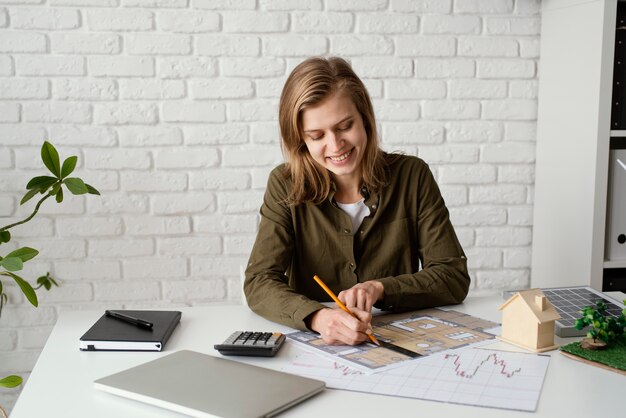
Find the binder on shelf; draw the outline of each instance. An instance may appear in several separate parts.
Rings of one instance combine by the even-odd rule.
[[[609,181],[607,203],[606,245],[605,254],[605,259],[609,261],[626,260],[626,138],[611,138],[609,172]]]
[[[612,99],[611,122],[611,130],[622,130],[626,129],[626,2],[618,1],[617,6],[614,59]]]
[[[117,312],[151,323],[152,327],[148,328],[136,325],[105,314],[80,338],[80,350],[87,351],[161,351],[180,321],[182,315],[181,311],[119,310]]]

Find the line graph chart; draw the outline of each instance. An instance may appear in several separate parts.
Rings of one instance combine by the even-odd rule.
[[[305,355],[304,357],[300,357],[291,363],[291,366],[295,368],[299,368],[306,371],[307,374],[311,373],[334,374],[340,374],[341,376],[362,375],[365,374],[358,370],[350,368],[350,367],[337,362],[322,362],[325,364],[313,364]]]
[[[508,378],[510,378],[517,373],[521,372],[521,367],[512,371],[507,371],[507,364],[504,360],[500,360],[497,353],[490,354],[475,367],[473,371],[469,372],[462,369],[463,366],[460,360],[460,355],[456,354],[447,354],[443,357],[447,360],[454,357],[454,371],[457,376],[463,377],[469,379],[473,378],[483,365],[488,364],[491,360],[494,366],[500,366],[500,374]]]
[[[324,380],[329,388],[380,394],[478,406],[529,411],[535,411],[549,362],[550,356],[474,348],[469,348],[452,352],[437,354],[407,362],[405,366],[373,374],[364,374],[311,353],[302,353],[288,366],[282,370],[286,372]]]

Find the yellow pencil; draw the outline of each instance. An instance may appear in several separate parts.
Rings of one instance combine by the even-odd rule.
[[[340,308],[355,318],[358,319],[337,297],[331,289],[327,287],[327,285],[316,275],[314,275],[314,279],[323,289],[335,302]],[[367,334],[371,341],[375,344],[380,346],[379,342],[373,334]]]

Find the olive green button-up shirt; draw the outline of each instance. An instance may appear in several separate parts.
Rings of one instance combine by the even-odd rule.
[[[290,180],[284,176],[284,164],[271,171],[260,214],[261,218],[258,234],[247,265],[244,290],[250,308],[267,319],[300,329],[306,329],[305,318],[331,300],[312,278],[316,273],[336,294],[361,282],[376,279],[384,284],[384,299],[374,306],[385,310],[398,311],[460,303],[467,294],[470,282],[466,258],[449,219],[449,214],[437,185],[427,164],[417,157],[401,156],[388,166],[389,176],[388,184],[378,193],[361,192],[371,213],[365,218],[357,231],[351,231],[352,225],[350,217],[337,206],[332,192],[327,200],[318,205],[308,203],[295,206],[286,203],[290,188]]]

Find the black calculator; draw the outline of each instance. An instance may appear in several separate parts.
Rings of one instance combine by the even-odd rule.
[[[232,334],[221,344],[214,345],[214,348],[224,355],[259,356],[271,357],[276,354],[283,344],[286,338],[284,334],[275,332],[236,331]]]

